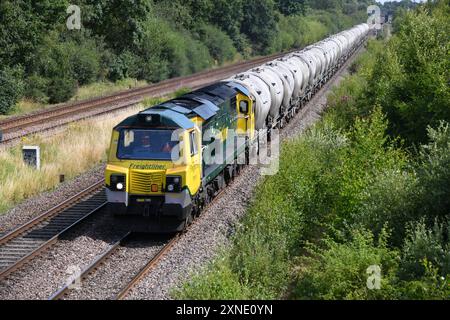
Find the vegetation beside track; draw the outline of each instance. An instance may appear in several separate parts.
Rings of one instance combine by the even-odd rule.
[[[450,199],[450,119],[441,111],[449,110],[448,102],[441,100],[448,90],[448,69],[444,64],[449,61],[448,47],[436,40],[446,36],[449,22],[441,19],[448,14],[446,0],[433,5],[432,13],[425,11],[408,12],[397,18],[397,32],[388,43],[371,41],[367,50],[351,68],[355,73],[344,80],[329,100],[330,108],[322,120],[305,134],[282,146],[279,173],[265,179],[257,188],[255,198],[232,239],[232,247],[224,249],[213,263],[173,293],[176,298],[197,299],[448,299],[450,295]],[[368,273],[378,266],[381,272],[380,290],[367,287]],[[426,111],[416,108],[421,102]],[[423,88],[418,88],[413,80],[418,81]]]
[[[105,93],[105,83],[117,83],[114,87],[121,87],[120,82],[130,78],[152,83],[173,77],[186,75],[205,69],[231,62],[303,46],[321,39],[326,35],[345,29],[366,19],[366,9],[372,0],[343,1],[277,0],[208,0],[196,1],[174,0],[121,0],[107,1],[79,0],[74,1],[62,0],[32,2],[21,0],[3,0],[0,6],[0,114],[16,114],[42,108],[52,104],[68,101],[75,96],[84,97]],[[81,29],[69,30],[66,25],[68,5],[78,5],[80,9]]]
[[[39,145],[41,149],[41,170],[36,170],[23,163],[21,145],[0,151],[0,204],[0,213],[28,198],[52,189],[59,184],[59,175],[64,174],[67,179],[71,179],[80,174],[89,170],[106,159],[106,151],[109,146],[112,128],[122,119],[138,111],[140,108],[134,108],[103,120],[88,119],[72,124],[64,131],[48,138],[38,136],[26,137],[25,144]]]
[[[24,138],[21,144],[17,146],[0,150],[0,214],[26,199],[54,188],[59,184],[59,175],[64,174],[67,181],[91,169],[105,161],[110,142],[112,128],[123,119],[143,109],[142,105],[111,115],[101,120],[97,119],[89,119],[70,124],[67,128],[60,133],[47,137],[40,135],[35,135]],[[41,149],[41,170],[35,170],[23,163],[21,145],[39,145]],[[162,99],[145,99],[143,104],[147,106],[158,103]]]

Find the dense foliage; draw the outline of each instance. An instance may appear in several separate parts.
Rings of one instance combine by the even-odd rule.
[[[441,51],[448,43],[435,41],[441,31],[433,24],[448,8],[438,1],[429,11],[418,10],[399,17],[408,24],[408,30],[402,28],[387,42],[371,40],[366,51],[351,68],[353,74],[345,79],[329,99],[330,108],[321,121],[305,134],[282,146],[279,174],[268,177],[257,188],[252,205],[237,230],[230,249],[226,249],[208,269],[196,276],[175,293],[176,297],[201,299],[205,298],[250,299],[273,298],[306,299],[448,299],[450,295],[450,197],[450,124],[439,104],[449,84],[440,82],[441,65],[449,62],[448,49],[445,55]],[[407,136],[404,131],[392,129],[403,127],[403,118],[397,114],[411,115],[413,109],[415,122],[409,123],[412,132],[425,131],[424,136]],[[412,77],[419,82],[423,74],[425,86],[430,81],[429,89],[441,86],[440,92],[426,92],[414,86],[410,88]],[[380,268],[380,289],[367,286],[372,267]],[[409,67],[408,58],[416,59],[419,48],[428,52],[429,60],[419,60],[416,68]],[[416,101],[424,101],[423,109],[428,107],[427,99],[433,99],[433,107],[424,113],[414,108]],[[383,88],[383,99],[368,100],[376,82],[377,92]],[[383,100],[403,102],[402,108],[391,110]],[[402,142],[402,137],[408,137],[417,146],[414,151]],[[395,74],[400,68],[402,77],[388,78],[388,69]],[[437,71],[435,80],[428,76],[429,69]],[[401,101],[397,85],[405,91]],[[422,24],[434,25],[433,30],[426,30]],[[392,68],[392,60],[401,62]],[[416,19],[424,22],[411,25]]]
[[[247,58],[252,55],[267,54],[294,47],[301,47],[326,35],[365,20],[365,8],[370,1],[333,0],[326,3],[341,3],[346,5],[316,5],[316,1],[280,0],[122,0],[54,0],[33,1],[21,0],[0,2],[0,66],[2,77],[0,88],[2,92],[0,113],[7,113],[23,95],[42,103],[55,103],[69,100],[79,87],[97,81],[115,81],[127,78],[144,79],[152,83],[170,77],[185,75],[241,57]],[[81,8],[81,30],[68,30],[65,23],[74,11],[65,12],[71,3]],[[20,84],[17,90],[9,90],[11,84]]]
[[[448,84],[450,65],[449,53],[450,45],[448,38],[450,31],[450,6],[448,1],[441,1],[436,4],[432,15],[429,8],[423,7],[415,11],[403,11],[394,21],[397,30],[395,34],[376,58],[376,66],[371,74],[367,76],[367,86],[359,85],[360,92],[351,100],[341,104],[345,113],[350,109],[354,115],[364,113],[374,105],[379,105],[387,116],[389,120],[389,131],[392,135],[399,136],[409,145],[427,141],[427,126],[436,127],[441,119],[450,122],[450,92]]]

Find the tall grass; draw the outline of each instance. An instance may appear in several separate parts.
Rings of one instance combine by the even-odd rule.
[[[0,150],[0,213],[14,205],[41,192],[52,189],[59,184],[59,175],[63,174],[70,179],[94,167],[105,160],[109,145],[112,128],[123,119],[139,111],[143,107],[137,107],[109,117],[103,120],[93,119],[70,124],[68,129],[61,133],[46,139],[36,136],[24,139],[23,144],[41,146],[41,170],[35,170],[24,164],[22,160],[21,145],[7,150]]]
[[[80,87],[74,97],[72,97],[70,101],[74,101],[87,99],[108,94],[112,94],[116,92],[125,90],[133,88],[145,86],[147,82],[143,80],[139,80],[128,78],[127,78],[113,82],[106,81],[94,83]]]

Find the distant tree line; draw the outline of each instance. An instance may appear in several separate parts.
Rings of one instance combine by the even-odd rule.
[[[340,0],[124,0],[46,0],[38,1],[16,0],[3,0],[0,4],[0,114],[9,112],[21,97],[44,103],[57,103],[66,101],[74,95],[78,87],[98,81],[115,81],[125,78],[132,78],[154,82],[171,77],[185,75],[241,57],[247,58],[254,55],[267,54],[293,47],[299,47],[365,19],[365,7],[372,1]],[[81,30],[67,30],[66,21],[69,16],[66,11],[70,4],[78,5],[81,10]]]

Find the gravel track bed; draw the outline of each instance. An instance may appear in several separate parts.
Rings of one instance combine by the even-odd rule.
[[[252,198],[256,185],[261,181],[260,169],[256,166],[247,166],[225,191],[211,205],[201,216],[187,233],[183,235],[167,254],[162,258],[158,264],[128,295],[126,299],[171,299],[170,292],[178,287],[194,273],[201,271],[207,264],[213,260],[219,250],[230,243],[230,235],[234,232],[235,226],[245,213]],[[339,84],[343,77],[348,73],[347,68],[354,59],[356,55],[347,62],[345,67],[330,80],[281,132],[281,141],[296,137],[318,120],[321,114],[327,108],[327,96],[330,92],[330,88]]]
[[[245,213],[253,195],[254,189],[261,177],[259,168],[255,166],[247,166],[235,180],[209,207],[189,230],[179,240],[148,275],[130,292],[128,299],[170,299],[170,291],[178,286],[194,272],[198,272],[214,258],[220,248],[229,244],[229,238],[239,220]],[[93,219],[92,223],[83,225],[70,233],[67,238],[60,241],[43,255],[33,260],[0,284],[0,299],[46,299],[64,285],[70,275],[67,272],[68,266],[76,266],[83,270],[124,234],[125,230],[116,230],[120,227],[115,225],[108,215],[101,219]],[[68,197],[82,190],[103,176],[104,165],[100,165],[94,169],[61,185],[53,192],[49,192],[27,201],[0,217],[0,232],[10,229],[47,210]],[[333,78],[282,131],[281,140],[296,136],[320,118],[320,114],[326,107],[326,94],[330,87],[339,83],[345,73],[341,72]],[[110,269],[97,274],[93,273],[92,279],[98,287],[89,285],[83,290],[86,294],[71,293],[70,298],[108,299],[123,279],[119,273],[113,276]],[[130,254],[131,260],[127,258],[117,262],[121,265],[121,269],[134,275],[131,271],[150,256],[153,249],[137,247],[123,251],[124,257]],[[30,207],[37,209],[29,212]],[[349,59],[348,66],[353,59]]]
[[[55,190],[45,192],[35,197],[28,199],[0,216],[0,232],[4,233],[13,229],[16,227],[25,223],[37,216],[47,211],[65,200],[78,193],[97,182],[103,178],[105,165],[103,164],[99,164],[92,169],[80,175],[57,186]]]
[[[79,290],[72,290],[63,298],[72,300],[89,299],[99,299],[104,300],[111,299],[115,299],[118,294],[147,263],[162,249],[167,241],[137,240],[132,240],[118,248],[97,270],[92,273],[82,282]]]
[[[47,299],[60,288],[64,286],[74,270],[82,271],[100,255],[125,234],[125,231],[114,225],[112,219],[104,210],[72,231],[59,241],[42,255],[32,260],[18,271],[12,274],[6,279],[0,282],[0,300],[15,299]]]

